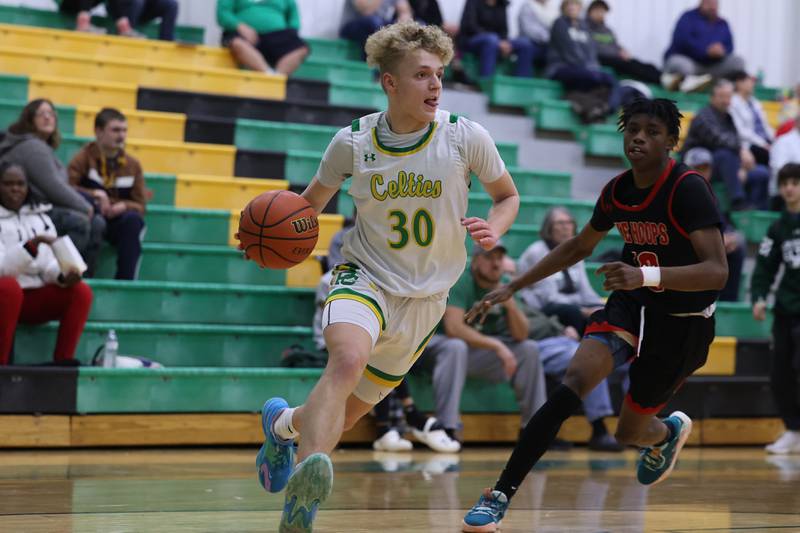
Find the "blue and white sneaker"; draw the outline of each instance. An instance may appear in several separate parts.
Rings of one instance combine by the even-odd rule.
[[[257,454],[256,463],[258,478],[260,483],[268,492],[277,493],[285,489],[291,473],[294,461],[294,442],[281,439],[275,435],[272,430],[273,423],[283,409],[288,408],[288,403],[283,398],[273,398],[264,403],[262,410],[262,429],[265,436],[265,441]]]
[[[297,465],[288,482],[279,533],[311,533],[313,529],[313,522],[319,508],[330,495],[333,481],[333,471],[330,459],[326,454],[317,453],[311,455]]]
[[[666,479],[670,474],[676,463],[678,455],[692,431],[692,421],[687,415],[680,411],[676,411],[662,421],[670,427],[672,434],[670,440],[660,446],[654,446],[642,449],[637,468],[637,480],[644,485],[654,485]]]
[[[498,531],[501,522],[507,510],[509,504],[507,496],[502,492],[497,490],[493,490],[486,488],[479,500],[465,516],[462,522],[462,532],[471,533],[490,533]]]

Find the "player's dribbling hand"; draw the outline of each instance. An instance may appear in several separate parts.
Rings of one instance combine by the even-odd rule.
[[[621,262],[613,262],[602,265],[595,273],[599,275],[605,275],[605,280],[603,286],[604,290],[608,291],[619,290],[630,290],[639,288],[643,286],[644,280],[642,272],[640,269]]]
[[[514,292],[508,285],[504,285],[485,295],[482,300],[474,304],[472,308],[465,314],[465,322],[471,323],[478,319],[481,324],[485,321],[486,316],[490,308],[494,305],[505,301],[512,297]]]
[[[467,230],[472,240],[479,245],[485,250],[491,250],[497,244],[499,237],[489,225],[487,221],[478,217],[461,218],[461,223]]]
[[[764,321],[766,318],[766,313],[767,305],[765,301],[757,301],[753,306],[752,311],[754,319],[758,321]]]

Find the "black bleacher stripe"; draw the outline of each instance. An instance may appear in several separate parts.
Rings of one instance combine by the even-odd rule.
[[[326,105],[329,101],[329,92],[330,86],[329,82],[320,80],[312,80],[291,78],[287,80],[287,86],[286,90],[287,100],[296,101],[314,102]]]
[[[184,141],[187,142],[233,145],[235,140],[236,121],[233,119],[188,115],[186,121],[184,135]]]
[[[71,414],[76,412],[77,404],[77,393],[78,367],[23,367],[22,366],[0,368],[0,413],[33,413],[56,414]]]
[[[261,151],[236,149],[234,176],[240,177],[274,179],[286,179],[285,172],[286,154],[282,152]]]
[[[231,96],[194,92],[144,88],[139,88],[137,96],[137,109],[144,110],[183,113],[189,116],[212,117],[233,120],[239,118],[308,124],[330,125],[344,127],[350,124],[353,119],[372,113],[375,109],[334,105],[322,103],[300,101],[292,99],[284,101]]]

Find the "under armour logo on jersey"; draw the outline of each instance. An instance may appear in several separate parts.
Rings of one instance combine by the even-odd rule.
[[[364,156],[364,161],[367,162],[374,162],[376,158],[376,154],[374,153],[365,153]]]

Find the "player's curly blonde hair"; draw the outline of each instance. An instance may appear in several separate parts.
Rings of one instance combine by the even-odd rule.
[[[365,47],[368,64],[372,67],[376,67],[382,72],[392,71],[400,60],[410,52],[421,49],[438,56],[445,66],[449,64],[454,54],[452,39],[438,26],[425,26],[413,21],[409,21],[386,26],[370,36],[367,41]]]

